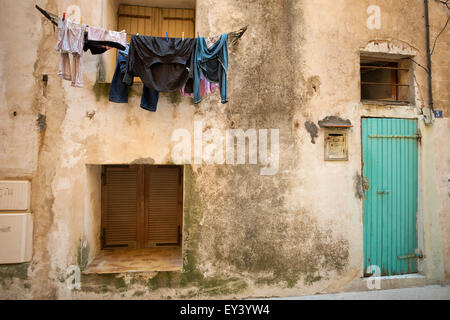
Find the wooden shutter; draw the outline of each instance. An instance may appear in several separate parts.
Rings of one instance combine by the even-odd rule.
[[[149,36],[160,36],[160,24],[161,26],[160,11],[162,9],[147,7],[139,6],[119,5],[118,26],[118,31],[126,30],[127,34],[127,42],[131,41],[131,34],[137,34]]]
[[[182,166],[163,166],[132,165],[128,166],[104,166],[102,177],[102,247],[122,247],[141,248],[158,245],[179,244],[181,239],[182,213]]]
[[[165,36],[168,31],[168,37],[181,38],[183,33],[185,38],[195,38],[194,32],[195,28],[194,21],[194,9],[161,9],[162,20],[161,31],[161,36]]]
[[[148,216],[147,241],[149,245],[178,244],[180,240],[181,216],[181,168],[176,166],[168,167],[153,166],[148,168],[146,176],[147,180],[146,185]]]
[[[102,233],[104,247],[113,246],[122,246],[137,247],[137,241],[138,205],[138,171],[136,167],[105,167],[103,173],[103,189],[102,194],[103,198]]]
[[[159,37],[165,37],[167,31],[170,38],[173,37],[181,38],[183,31],[185,38],[191,38],[195,37],[194,33],[195,27],[194,20],[195,22],[194,9],[166,9],[140,6],[120,5],[119,7],[118,20],[118,31],[126,30],[127,34],[127,41],[131,41],[131,34],[136,34]]]

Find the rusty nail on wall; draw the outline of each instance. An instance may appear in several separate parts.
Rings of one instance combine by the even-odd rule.
[[[95,111],[87,111],[86,113],[86,117],[87,117],[92,120],[94,117],[96,113]]]
[[[43,90],[42,88],[43,92],[42,93],[45,98],[47,97],[46,91],[48,83],[48,76],[47,74],[43,74],[42,79],[43,83],[44,81]]]

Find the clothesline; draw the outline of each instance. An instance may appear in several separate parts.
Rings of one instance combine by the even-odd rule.
[[[173,38],[169,41],[167,32],[166,38],[160,37],[133,36],[129,45],[126,40],[126,33],[98,28],[92,26],[86,31],[87,26],[67,20],[64,13],[62,18],[41,8],[36,5],[36,9],[40,11],[53,25],[58,27],[58,40],[55,48],[61,55],[58,77],[71,82],[73,87],[83,87],[83,77],[81,65],[81,59],[83,52],[90,50],[93,55],[101,54],[112,48],[119,49],[116,67],[110,88],[109,101],[117,103],[128,103],[128,89],[133,83],[135,77],[139,77],[144,84],[140,107],[151,112],[156,112],[160,92],[172,92],[178,90],[184,95],[193,96],[195,105],[200,102],[203,95],[213,92],[215,88],[220,88],[221,103],[228,103],[228,86],[227,82],[228,62],[228,43],[234,44],[247,31],[247,26],[237,31],[213,37],[184,38],[180,43],[178,38]]]
[[[43,14],[54,26],[58,26],[58,15],[56,15],[45,10],[41,8],[37,5],[35,5],[35,8]],[[246,31],[248,27],[248,25],[238,30],[228,33],[229,39],[230,39],[232,44],[235,44],[242,36]],[[135,35],[133,34],[128,34],[131,35]]]

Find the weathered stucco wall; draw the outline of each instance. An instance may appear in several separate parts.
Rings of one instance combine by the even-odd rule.
[[[361,116],[420,118],[421,108],[427,105],[427,84],[425,72],[416,66],[416,107],[389,107],[361,105],[359,89],[359,51],[371,47],[374,41],[390,41],[394,49],[415,52],[417,62],[426,66],[423,2],[412,0],[398,1],[378,0],[382,15],[381,30],[368,30],[366,10],[373,0],[306,1],[272,0],[226,1],[197,0],[196,13],[197,31],[203,36],[236,30],[249,23],[249,28],[238,44],[230,48],[229,103],[223,105],[217,92],[196,105],[178,93],[162,94],[156,114],[139,109],[141,87],[135,85],[129,104],[108,103],[109,85],[96,83],[102,58],[86,53],[83,57],[84,89],[74,88],[57,77],[59,58],[54,49],[56,34],[34,8],[35,1],[1,1],[0,8],[2,30],[11,30],[0,35],[0,149],[0,178],[20,178],[33,180],[32,210],[35,215],[33,263],[27,265],[0,267],[0,298],[66,298],[113,297],[156,298],[179,297],[234,297],[306,294],[365,288],[362,281],[363,255],[362,202],[359,182],[361,173]],[[204,128],[280,129],[280,168],[275,176],[261,176],[256,165],[194,165],[185,167],[184,238],[184,272],[82,276],[82,290],[69,291],[65,283],[67,266],[74,265],[84,266],[99,249],[95,230],[98,225],[98,172],[100,164],[147,163],[171,164],[171,133],[182,127],[192,133],[194,121],[202,121]],[[421,147],[421,210],[425,259],[420,266],[427,282],[449,281],[450,266],[448,181],[449,159],[448,58],[449,35],[447,30],[439,40],[433,58],[436,109],[444,109],[444,117],[430,127],[419,121],[423,136]],[[315,145],[304,125],[306,121],[317,121],[329,115],[350,119],[353,125],[349,132],[349,162],[323,162],[323,130],[319,130]],[[81,7],[82,22],[91,25],[104,24],[104,13],[115,10],[102,8],[103,1],[40,0],[37,4],[53,12],[62,13],[69,4]],[[430,2],[432,40],[442,27],[448,12],[441,4]],[[47,86],[42,80],[43,73],[50,75]]]

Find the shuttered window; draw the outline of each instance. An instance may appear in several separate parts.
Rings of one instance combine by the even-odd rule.
[[[184,35],[185,38],[193,38],[195,29],[194,22],[194,9],[171,9],[124,5],[119,5],[118,22],[118,31],[126,30],[128,36],[127,41],[131,41],[131,34],[136,34],[159,37],[165,37],[167,31],[169,37],[180,38]]]
[[[133,165],[131,166],[104,166],[103,170],[102,197],[102,244],[104,248],[115,247],[141,248],[165,245],[179,245],[181,241],[182,215],[182,166],[161,166]]]

